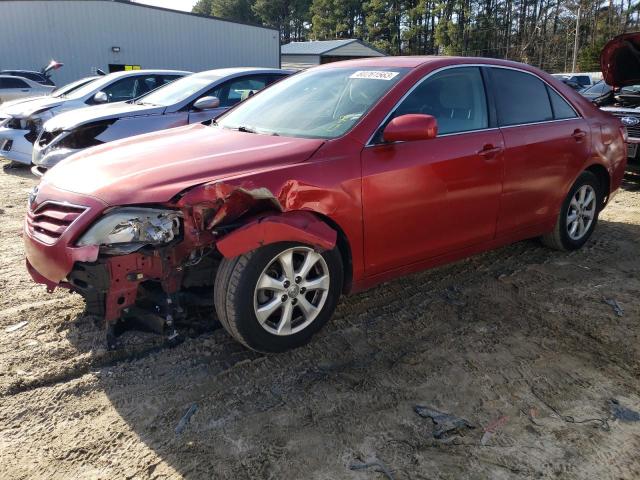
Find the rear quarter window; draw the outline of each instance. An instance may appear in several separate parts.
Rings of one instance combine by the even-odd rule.
[[[577,114],[566,100],[554,90],[547,85],[548,94],[550,99],[554,116],[554,119],[563,119],[576,118]]]

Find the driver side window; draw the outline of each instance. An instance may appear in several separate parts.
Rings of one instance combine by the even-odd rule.
[[[219,98],[220,102],[220,107],[224,107],[229,108],[244,100],[266,86],[266,79],[262,76],[255,76],[251,77],[244,77],[233,79],[218,86],[205,94],[208,96],[215,96]]]
[[[420,83],[402,102],[390,117],[388,121],[398,116],[409,114],[424,114],[431,115],[436,118],[438,125],[438,135],[464,132],[483,129],[488,127],[487,103],[482,75],[478,67],[460,67],[445,70],[435,74]]]
[[[119,80],[104,88],[102,91],[106,93],[109,103],[129,100],[134,97],[138,77],[134,77],[132,76]]]

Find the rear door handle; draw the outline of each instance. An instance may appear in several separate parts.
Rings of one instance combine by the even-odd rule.
[[[587,134],[586,132],[580,129],[576,129],[572,134],[572,137],[578,141],[582,140]]]
[[[23,89],[20,91],[25,92],[29,92],[29,89]]]
[[[491,159],[504,150],[503,149],[502,147],[496,147],[491,144],[487,144],[479,151],[476,153],[485,159]]]

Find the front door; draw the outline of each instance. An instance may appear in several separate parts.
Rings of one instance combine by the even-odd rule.
[[[387,121],[396,116],[412,113],[432,114],[438,122],[438,135],[436,139],[388,144],[383,142],[381,129],[362,153],[365,270],[367,275],[373,275],[490,240],[494,238],[497,214],[502,186],[503,154],[503,141],[499,129],[491,128],[483,79],[479,67],[457,67],[439,72],[426,78],[402,101]]]

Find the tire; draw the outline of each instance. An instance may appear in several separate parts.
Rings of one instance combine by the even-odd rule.
[[[602,187],[596,176],[590,172],[586,171],[581,173],[569,191],[564,200],[553,231],[541,237],[542,242],[547,246],[558,250],[571,251],[579,249],[588,241],[596,226],[603,199]],[[588,194],[585,200],[589,198],[589,193],[593,193],[593,216],[587,227],[588,216],[592,208],[585,208],[581,210],[576,209],[577,202],[571,203],[578,193],[578,197],[583,190]],[[587,216],[582,219],[584,228],[584,232],[580,235],[581,230],[579,226],[572,236],[571,232],[574,222],[570,222],[569,215],[577,214],[579,219],[581,214]],[[591,206],[590,201],[586,207]]]
[[[333,314],[342,290],[343,270],[341,255],[337,248],[319,253],[306,245],[288,242],[281,242],[262,247],[243,255],[230,259],[223,259],[216,275],[214,296],[216,312],[220,321],[229,334],[248,348],[264,353],[281,352],[299,347],[309,342],[313,335],[325,325]],[[286,275],[283,263],[292,265],[293,275]],[[312,266],[310,270],[304,273],[307,259]],[[291,261],[279,259],[288,259],[291,252]],[[286,318],[292,319],[287,324]],[[303,278],[298,273],[305,274]]]

